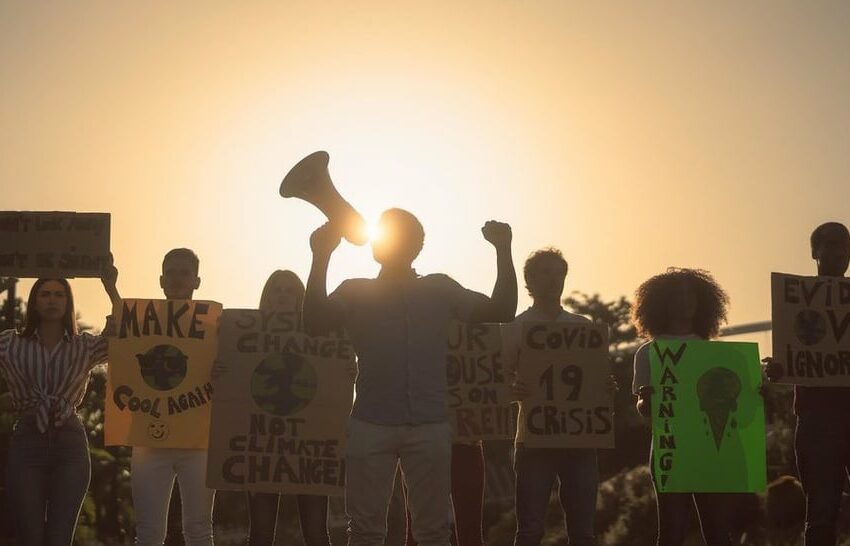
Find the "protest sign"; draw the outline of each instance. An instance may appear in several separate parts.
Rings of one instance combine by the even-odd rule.
[[[293,494],[342,495],[345,477],[344,455],[348,421],[353,399],[353,382],[354,350],[349,340],[339,337],[310,337],[298,331],[298,313],[234,309],[224,311],[221,322],[218,359],[228,369],[216,383],[216,403],[213,409],[207,471],[207,486],[216,489],[244,490]]]
[[[0,276],[46,278],[99,277],[104,266],[109,261],[110,245],[110,215],[105,213],[45,212],[22,212],[2,211],[0,215]]]
[[[575,448],[614,448],[613,409],[613,397],[607,385],[610,375],[607,326],[583,322],[562,322],[542,323],[528,322],[524,323],[519,353],[518,371],[520,379],[532,390],[532,395],[521,402],[519,426],[524,427],[522,440],[527,447]]]
[[[771,277],[772,295],[772,323],[773,357],[783,368],[784,373],[778,382],[814,386],[850,386],[850,279],[839,277],[809,277],[772,273]]]
[[[447,355],[447,375],[449,412],[455,440],[462,441],[512,439],[515,434],[515,419],[512,408],[509,380],[503,365],[500,324],[469,324],[454,322],[450,325],[449,351]]]
[[[760,393],[761,377],[757,343],[713,342],[698,340],[658,340],[649,345],[652,394],[653,474],[658,490],[662,492],[760,492],[766,489],[765,425],[763,399]]]
[[[210,405],[213,393],[210,374],[217,347],[217,322],[221,314],[221,304],[207,301],[128,299],[120,302],[114,312],[117,334],[110,340],[105,425],[105,444],[173,448],[207,448]]]

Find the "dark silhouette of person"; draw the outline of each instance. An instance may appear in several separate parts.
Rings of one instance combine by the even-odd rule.
[[[481,233],[496,248],[498,272],[492,298],[466,289],[446,275],[418,275],[411,266],[424,244],[424,230],[416,216],[399,208],[384,211],[379,222],[380,236],[372,241],[373,258],[382,266],[376,279],[355,279],[344,281],[329,297],[326,292],[326,278],[330,256],[341,240],[338,226],[328,222],[310,236],[313,261],[306,292],[303,315],[305,330],[314,336],[343,326],[352,340],[358,359],[356,398],[351,417],[346,455],[346,506],[350,546],[383,545],[386,533],[386,517],[396,469],[400,463],[407,490],[414,538],[422,546],[448,546],[450,533],[449,509],[452,432],[448,419],[446,360],[449,325],[453,319],[470,322],[505,322],[513,319],[517,302],[517,284],[511,256],[511,230],[507,224],[487,221]]]
[[[795,440],[795,451],[798,471],[806,500],[805,546],[834,546],[837,541],[837,525],[844,484],[850,474],[850,387],[832,387],[795,385],[794,410],[797,417]],[[842,223],[828,222],[818,226],[810,236],[811,255],[816,263],[818,276],[844,278],[850,261],[850,232]],[[773,381],[778,380],[783,375],[783,364],[769,357],[764,359],[768,378]]]
[[[546,518],[552,489],[557,480],[559,499],[564,515],[565,530],[570,546],[590,546],[595,543],[594,525],[599,477],[596,448],[535,448],[526,446],[526,411],[523,402],[531,393],[530,386],[520,381],[517,377],[512,386],[514,398],[520,403],[514,454],[514,469],[516,473],[516,489],[515,498],[517,527],[514,546],[539,546],[544,537]],[[561,303],[569,264],[558,249],[548,248],[536,251],[526,260],[523,271],[527,289],[533,301],[532,306],[516,317],[512,323],[503,327],[503,350],[506,368],[516,374],[519,367],[523,322],[591,323],[586,317],[565,311]],[[609,391],[614,392],[617,388],[616,380],[612,375],[608,381]]]
[[[692,340],[697,339],[708,340],[718,335],[721,324],[727,317],[728,296],[708,272],[700,270],[671,268],[666,272],[648,279],[636,291],[632,319],[640,337],[652,340],[639,347],[634,358],[634,372],[633,391],[638,397],[636,408],[643,417],[651,418],[651,412],[650,351],[656,339]],[[708,546],[731,546],[731,515],[728,510],[734,494],[722,493],[662,493],[656,485],[656,497],[658,512],[658,546],[682,546],[689,533],[691,506],[696,506],[703,538]],[[653,457],[650,453],[650,466],[654,473]]]

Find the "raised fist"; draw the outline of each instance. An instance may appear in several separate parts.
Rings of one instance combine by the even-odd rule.
[[[504,248],[510,246],[512,238],[512,232],[509,224],[490,220],[486,222],[481,231],[485,239],[497,248]]]

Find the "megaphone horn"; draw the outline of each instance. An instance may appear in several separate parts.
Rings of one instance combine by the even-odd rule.
[[[329,155],[324,151],[318,151],[307,156],[297,163],[287,174],[280,185],[280,193],[282,197],[287,198],[295,197],[313,204],[327,217],[330,222],[338,225],[343,236],[351,243],[357,245],[364,245],[368,239],[365,221],[361,215],[339,194],[333,184],[328,171]]]

